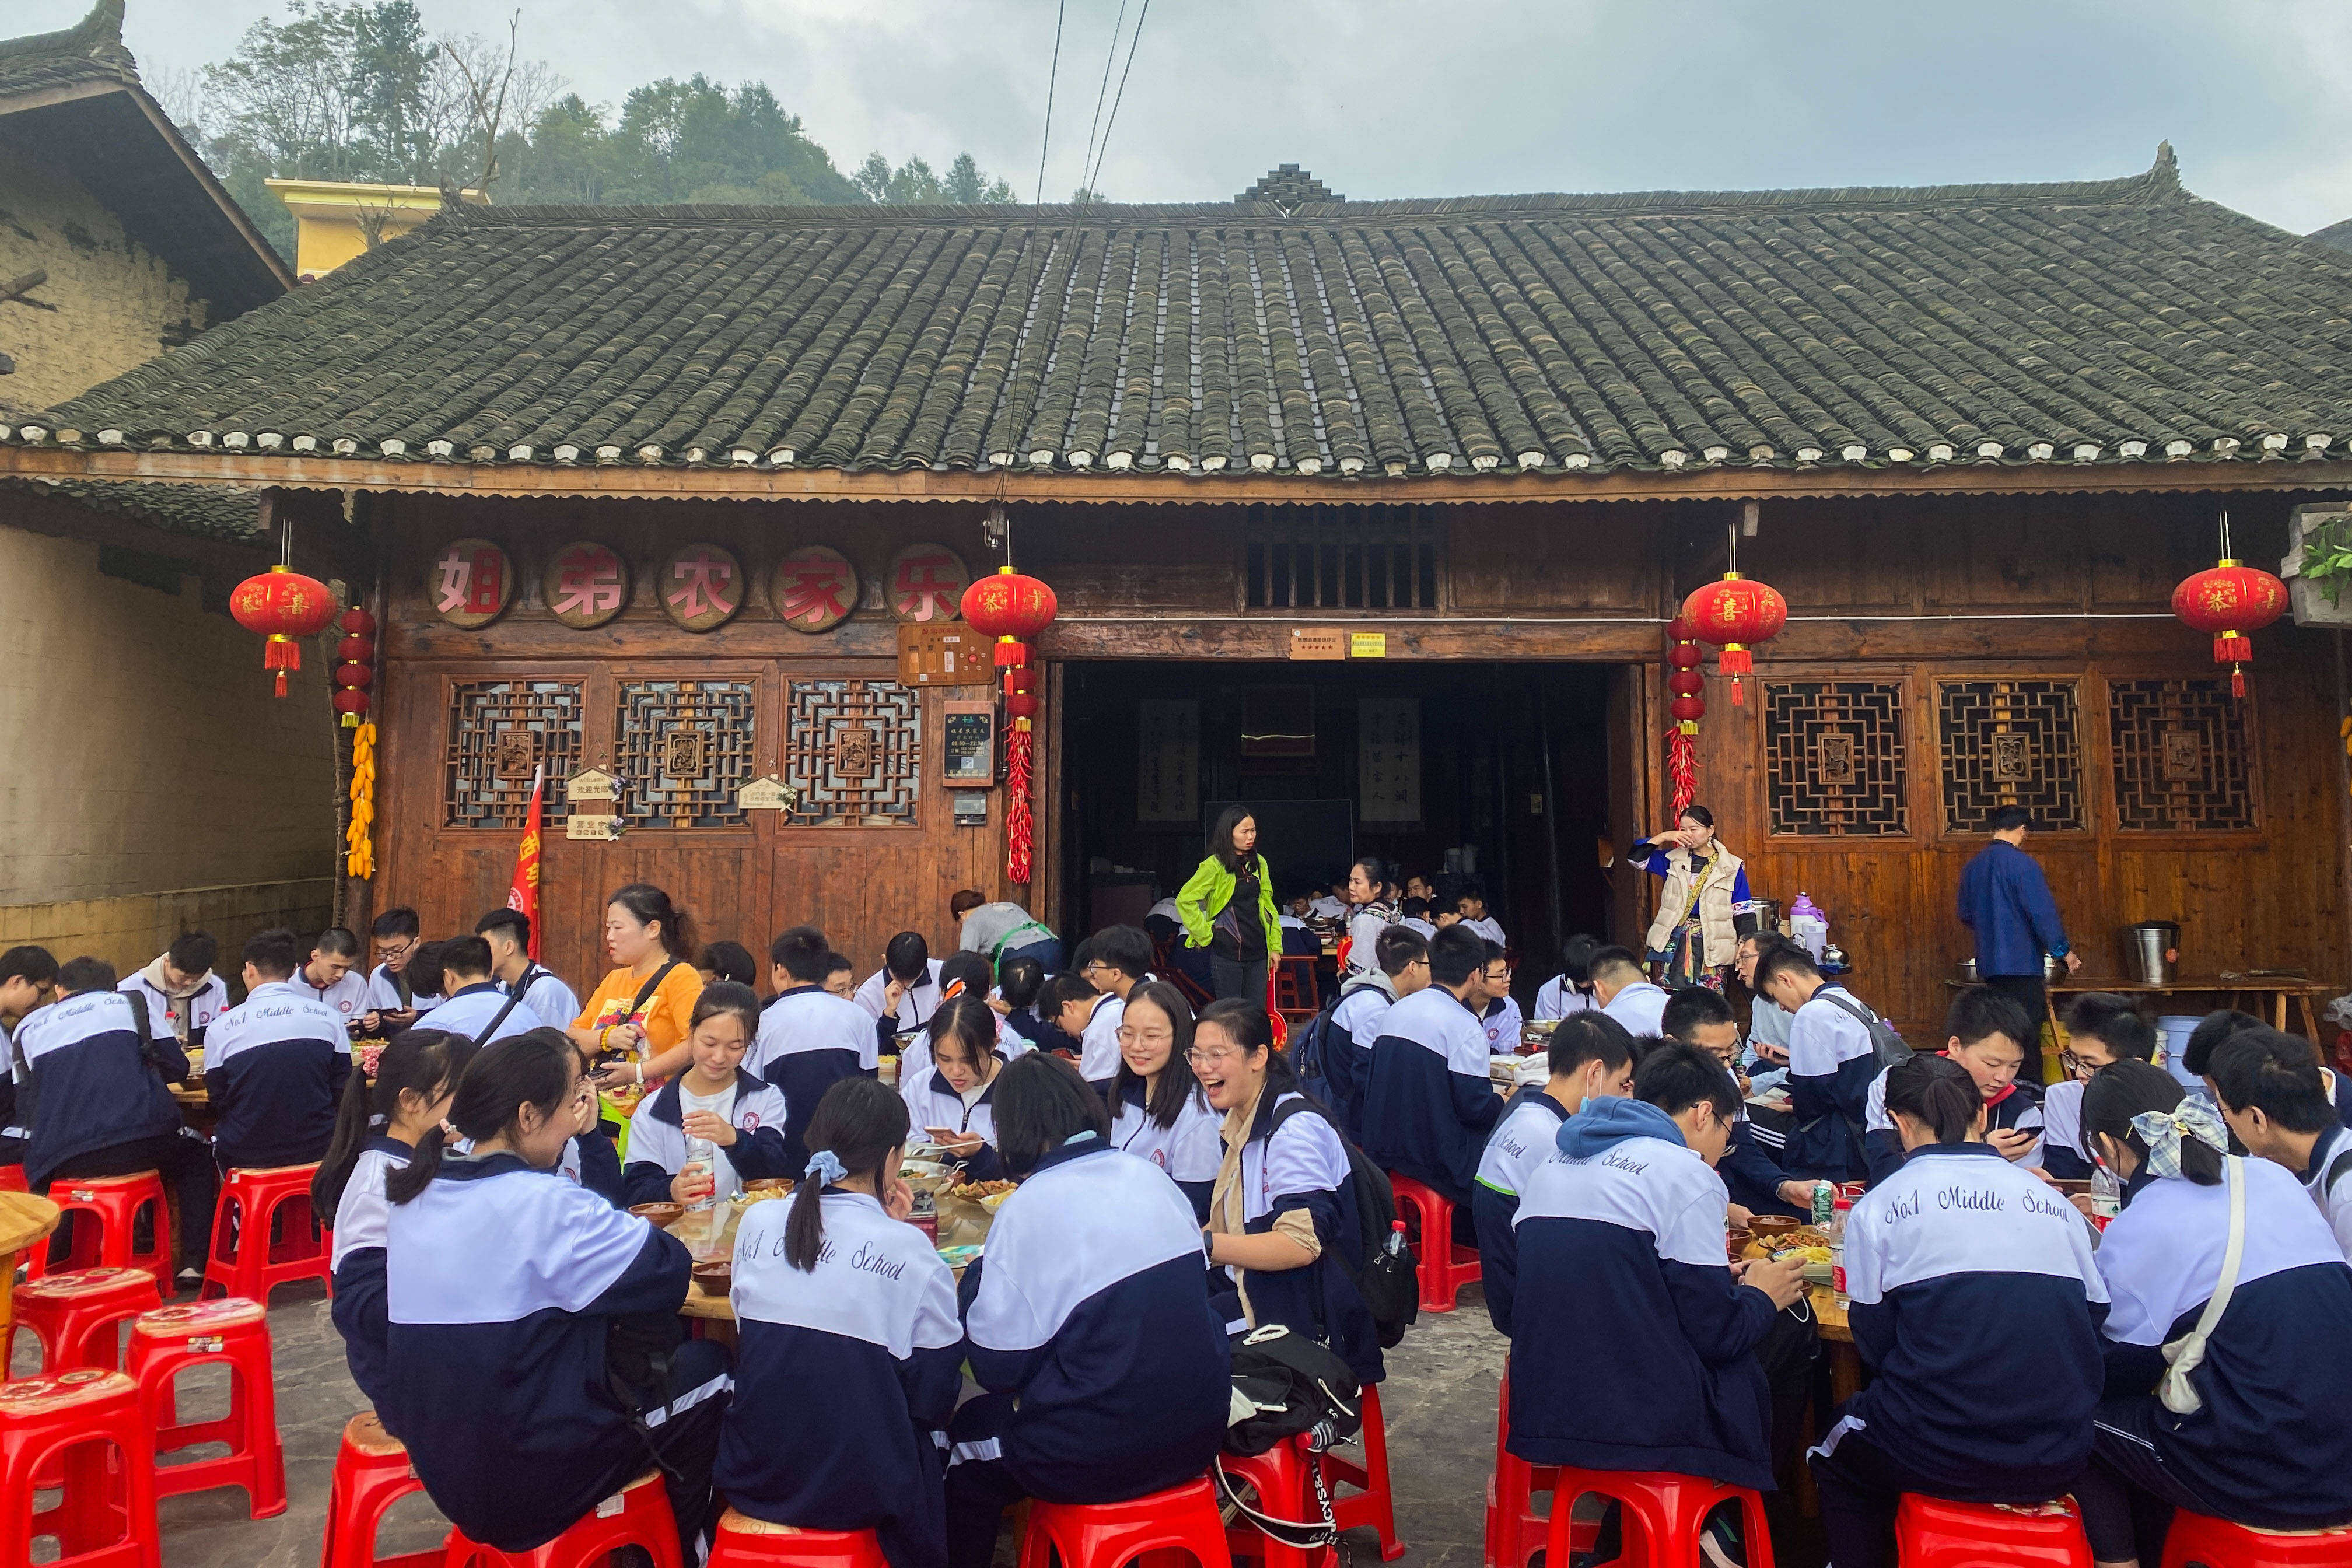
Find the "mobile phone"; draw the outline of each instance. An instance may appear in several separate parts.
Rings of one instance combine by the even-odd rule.
[[[965,1135],[954,1128],[938,1126],[927,1126],[924,1131],[932,1136],[935,1142],[945,1140],[960,1140]]]

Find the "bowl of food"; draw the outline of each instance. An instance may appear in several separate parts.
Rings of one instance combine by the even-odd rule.
[[[731,1288],[731,1261],[720,1259],[693,1264],[690,1273],[693,1280],[707,1295],[717,1296],[728,1294]]]
[[[632,1205],[628,1212],[646,1220],[657,1229],[666,1228],[678,1220],[685,1212],[685,1205],[674,1202],[656,1202]]]
[[[1797,1217],[1785,1215],[1753,1215],[1748,1221],[1748,1228],[1756,1238],[1771,1246],[1797,1230],[1801,1223]]]
[[[1743,1228],[1732,1227],[1727,1229],[1727,1250],[1729,1258],[1736,1262],[1742,1258],[1746,1248],[1752,1239],[1752,1232]]]

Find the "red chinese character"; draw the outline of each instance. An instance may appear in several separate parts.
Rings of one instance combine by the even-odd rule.
[[[843,562],[826,553],[790,557],[780,567],[781,615],[788,622],[806,621],[816,626],[847,617],[856,591],[855,573]]]
[[[593,617],[620,607],[624,597],[620,562],[608,549],[588,548],[571,552],[559,558],[557,593],[551,608],[559,616],[572,615]]]
[[[736,606],[726,589],[736,572],[732,563],[704,553],[677,560],[672,568],[673,578],[683,584],[666,595],[666,601],[681,619],[693,619],[708,614],[731,614]]]
[[[956,558],[945,552],[908,556],[899,562],[892,586],[895,610],[903,617],[919,623],[954,616],[964,585]]]

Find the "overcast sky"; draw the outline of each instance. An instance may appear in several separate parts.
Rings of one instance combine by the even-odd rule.
[[[2352,2],[2333,0],[1151,0],[1098,183],[1112,200],[1226,200],[1276,163],[1297,162],[1349,198],[1528,192],[1886,184],[2108,177],[2143,170],[2168,137],[2190,190],[2300,233],[2352,214]],[[527,46],[591,100],[615,103],[633,85],[665,75],[764,79],[845,170],[874,150],[943,163],[962,148],[1031,197],[1044,131],[1056,0],[520,0]],[[1045,191],[1057,200],[1076,186],[1120,0],[1068,0]],[[219,59],[269,0],[131,0],[127,40],[150,72]],[[436,32],[500,32],[517,0],[419,0]],[[68,24],[88,0],[15,0],[0,9],[26,30]],[[1118,63],[1144,2],[1129,0]]]

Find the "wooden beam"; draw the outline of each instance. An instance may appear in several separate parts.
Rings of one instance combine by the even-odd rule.
[[[1878,468],[1837,466],[1795,470],[1710,468],[1669,473],[1566,471],[1449,474],[1417,478],[1290,476],[1229,470],[1213,474],[903,470],[520,463],[492,465],[275,453],[139,450],[126,447],[29,445],[0,443],[0,475],[500,497],[840,501],[1024,501],[1157,504],[1467,502],[1482,503],[2062,493],[2219,492],[2272,490],[2352,492],[2352,462],[2305,458],[2201,463],[2184,461],[2107,465],[1979,464]]]

